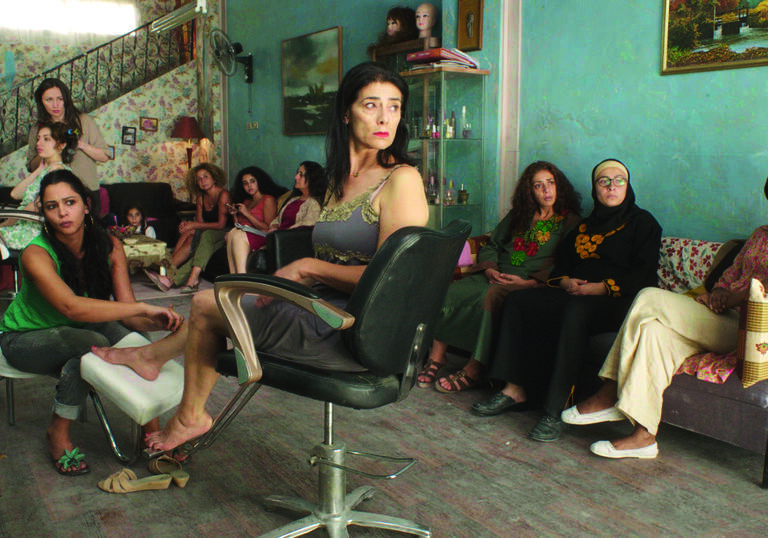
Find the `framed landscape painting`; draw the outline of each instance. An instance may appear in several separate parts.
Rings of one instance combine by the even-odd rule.
[[[664,0],[664,12],[662,38],[662,74],[671,74],[710,70],[752,67],[768,64],[768,2],[761,0]]]
[[[341,80],[342,70],[342,27],[334,27],[328,29],[282,41],[282,66],[283,134],[288,135],[305,135],[326,133],[335,96]]]

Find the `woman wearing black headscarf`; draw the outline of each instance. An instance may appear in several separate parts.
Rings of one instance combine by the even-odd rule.
[[[563,239],[548,287],[520,291],[510,295],[503,306],[498,339],[489,377],[506,381],[506,386],[489,400],[473,404],[472,412],[485,416],[526,408],[531,400],[542,400],[545,414],[530,432],[531,438],[541,441],[556,441],[562,430],[560,416],[586,356],[589,339],[592,335],[617,331],[635,296],[642,288],[656,285],[656,276],[662,228],[651,214],[637,206],[626,166],[618,160],[608,158],[594,167],[592,174],[593,211],[580,225]]]

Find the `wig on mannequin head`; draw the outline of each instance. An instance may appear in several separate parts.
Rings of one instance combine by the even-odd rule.
[[[386,21],[393,20],[398,22],[400,26],[399,31],[393,35],[389,35],[386,29],[380,34],[376,43],[368,46],[368,52],[370,57],[374,48],[417,39],[420,32],[416,26],[415,17],[415,10],[409,7],[397,6],[392,8],[388,11]]]

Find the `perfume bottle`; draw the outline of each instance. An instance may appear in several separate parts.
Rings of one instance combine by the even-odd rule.
[[[436,183],[434,174],[429,174],[429,179],[427,184],[426,193],[428,203],[434,205],[438,203],[439,197],[439,192],[438,187]]]
[[[456,134],[456,118],[453,110],[450,117],[447,121],[446,138],[455,138]]]
[[[456,202],[456,192],[453,184],[453,180],[448,181],[448,187],[444,190],[444,194],[443,205],[448,206],[454,205]]]
[[[472,138],[472,126],[470,118],[468,114],[466,106],[462,106],[461,115],[461,120],[462,138]]]
[[[460,204],[467,204],[469,196],[469,194],[465,189],[464,184],[461,184],[460,188],[457,193],[457,203]]]
[[[431,138],[432,134],[433,126],[433,117],[430,115],[428,115],[426,123],[424,125],[424,129],[422,134],[422,138]]]

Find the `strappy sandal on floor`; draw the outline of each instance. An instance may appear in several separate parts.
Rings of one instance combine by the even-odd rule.
[[[98,487],[104,491],[112,493],[128,493],[147,490],[160,490],[169,488],[172,478],[170,474],[153,475],[145,478],[138,479],[135,473],[129,469],[124,468],[121,470],[111,475],[98,483]]]
[[[476,379],[469,377],[465,369],[461,369],[460,371],[445,377],[439,379],[434,382],[434,387],[438,392],[445,393],[452,393],[475,388],[484,383],[484,379],[480,378]],[[439,382],[444,379],[448,382],[449,388],[444,388]]]
[[[438,363],[430,358],[425,366],[419,373],[417,377],[417,386],[420,388],[427,388],[435,384],[439,370],[443,367],[445,363]],[[419,378],[426,379],[428,381],[419,381]]]
[[[148,470],[154,474],[169,474],[171,477],[175,485],[181,488],[184,488],[189,480],[189,472],[182,470],[182,463],[174,458],[166,454],[165,454],[156,459],[149,461],[148,466]]]

